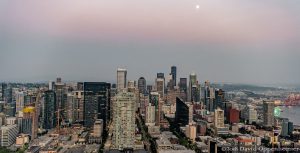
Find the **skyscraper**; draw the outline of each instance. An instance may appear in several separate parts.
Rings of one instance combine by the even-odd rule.
[[[113,149],[123,150],[126,149],[134,149],[135,139],[135,97],[134,93],[129,92],[125,91],[120,91],[116,96],[113,101],[113,134],[112,141]]]
[[[158,73],[157,74],[157,78],[165,79],[163,78],[165,78],[164,73],[160,73],[162,72]]]
[[[216,128],[220,128],[224,127],[224,111],[218,108],[218,109],[215,110],[214,115],[214,125]]]
[[[49,91],[45,91],[44,101],[43,114],[42,116],[43,120],[43,124],[42,124],[44,129],[51,129],[55,127],[56,127],[57,123],[57,110],[56,99],[55,92],[52,90],[47,90]]]
[[[187,78],[180,78],[179,86],[180,90],[185,92],[186,94],[187,92]]]
[[[21,112],[24,107],[24,95],[25,97],[24,92],[17,92],[16,95],[16,112],[17,114],[20,110]]]
[[[138,80],[138,88],[140,93],[145,93],[146,91],[146,81],[144,77],[140,77]]]
[[[188,124],[193,122],[193,105],[190,103],[185,103],[184,101],[177,97],[176,100],[176,106],[175,119],[176,123],[180,125],[180,126],[184,126],[188,125]]]
[[[108,122],[109,122],[110,116],[110,87],[111,87],[110,83],[100,82],[84,82],[84,126],[88,127],[92,127],[93,126],[96,119],[102,119],[103,121],[104,129],[105,129]]]
[[[195,73],[191,73],[189,77],[190,78],[189,81],[188,99],[188,101],[193,102],[199,102],[200,100],[200,86],[197,81],[197,75]]]
[[[264,101],[263,104],[263,117],[264,125],[270,127],[274,126],[274,110],[275,106],[273,101]]]
[[[56,103],[57,107],[55,108],[59,109],[59,113],[61,118],[66,121],[67,119],[67,111],[66,107],[67,95],[65,88],[65,84],[61,82],[63,81],[62,80],[61,78],[57,78],[56,82],[55,83],[55,91]]]
[[[48,84],[48,90],[54,90],[55,86],[55,82],[50,80]]]
[[[156,91],[161,95],[159,96],[164,97],[164,93],[165,89],[164,87],[165,83],[164,84],[164,79],[160,78],[157,78],[156,81]]]
[[[151,102],[152,106],[155,106],[155,122],[156,126],[159,126],[160,124],[160,116],[161,112],[160,99],[160,94],[157,92],[151,92],[150,97],[150,104]]]
[[[127,70],[125,69],[118,68],[117,71],[117,88],[118,92],[126,88],[127,78]]]
[[[5,83],[2,83],[2,100],[8,103],[12,103],[12,89],[10,85]]]
[[[224,106],[225,98],[225,91],[221,89],[216,89],[215,92],[215,97],[214,108],[215,110],[218,106],[219,107],[224,110],[225,110],[225,104]]]
[[[176,66],[172,66],[171,68],[171,72],[173,83],[174,86],[178,85],[175,83],[177,83],[176,78],[177,80],[177,67]]]
[[[84,98],[83,87],[83,83],[82,86],[82,92],[81,90],[77,91],[73,91],[74,101],[73,100],[75,107],[74,112],[74,116],[75,122],[82,123],[83,123],[84,117],[83,118],[84,114],[83,116],[84,108]]]

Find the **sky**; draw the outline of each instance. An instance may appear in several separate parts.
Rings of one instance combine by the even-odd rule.
[[[300,1],[296,0],[163,0],[88,0],[29,0],[25,1],[11,0],[0,0],[0,81],[32,82],[53,80],[57,77],[71,81],[101,81],[116,82],[116,71],[118,67],[128,69],[128,79],[135,80],[142,76],[149,82],[153,82],[157,72],[170,73],[170,66],[175,65],[178,69],[178,77],[187,77],[190,73],[195,72],[200,82],[207,81],[225,83],[272,84],[300,84]]]

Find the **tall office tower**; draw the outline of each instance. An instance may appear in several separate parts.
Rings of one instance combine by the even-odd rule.
[[[162,72],[158,73],[157,74],[157,78],[165,79],[164,73],[160,73]]]
[[[176,66],[172,66],[171,69],[171,73],[174,87],[175,86],[177,85],[177,67]]]
[[[24,106],[24,95],[25,97],[24,92],[16,92],[16,113],[18,113],[18,112],[23,110]]]
[[[194,85],[193,85],[191,89],[191,102],[200,102],[200,85],[198,84]]]
[[[160,117],[161,111],[160,98],[160,94],[157,92],[151,92],[150,97],[150,102],[152,106],[155,106],[155,122],[156,126],[159,126],[160,124]]]
[[[117,71],[117,90],[118,92],[126,88],[127,86],[126,87],[127,79],[127,70],[125,69],[118,68]]]
[[[167,83],[167,87],[166,91],[168,92],[169,91],[174,90],[175,86],[174,81],[172,79],[172,75],[171,74],[167,76],[165,80]]]
[[[57,123],[57,112],[56,96],[54,91],[52,90],[47,90],[49,91],[45,91],[44,97],[44,101],[43,114],[43,128],[46,129],[51,129],[56,127]]]
[[[225,126],[224,123],[224,111],[221,109],[219,108],[215,110],[214,115],[214,126],[217,128],[221,128]]]
[[[215,92],[215,96],[214,109],[216,109],[218,107],[224,110],[225,110],[225,91],[221,89],[216,89]]]
[[[204,95],[205,93],[204,98],[204,103],[206,110],[210,112],[214,112],[215,108],[216,110],[215,97],[215,93],[216,93],[214,88],[210,87],[210,85],[208,81],[205,82],[204,91],[205,89]]]
[[[193,122],[193,105],[190,103],[185,103],[184,101],[177,97],[176,100],[176,106],[175,119],[176,123],[180,125],[181,126],[185,126]]]
[[[106,126],[109,121],[110,117],[110,87],[111,87],[110,83],[102,82],[84,82],[84,126],[89,128],[93,126],[96,119],[102,119],[103,121],[104,129],[106,129]]]
[[[12,103],[12,89],[10,85],[5,83],[2,83],[2,100],[6,102],[7,103]]]
[[[55,86],[55,82],[50,80],[48,86],[48,90],[54,90]]]
[[[280,135],[284,137],[290,136],[289,135],[289,129],[288,125],[289,123],[289,119],[287,118],[282,118],[281,125],[281,134]]]
[[[114,98],[113,103],[113,136],[112,141],[113,149],[123,150],[126,149],[134,149],[135,139],[135,97],[134,93],[124,91],[120,91]]]
[[[189,77],[190,78],[189,83],[188,97],[188,101],[193,102],[200,102],[200,86],[197,80],[197,75],[195,73],[191,73]]]
[[[270,127],[274,126],[274,110],[275,106],[273,101],[264,101],[263,104],[263,117],[264,125],[268,127]]]
[[[67,111],[66,107],[67,101],[66,103],[67,99],[67,94],[65,89],[65,85],[66,84],[62,83],[62,79],[61,78],[57,78],[55,85],[56,105],[58,106],[55,108],[59,109],[57,110],[59,113],[60,118],[65,121],[67,120]]]
[[[83,91],[74,91],[72,92],[73,96],[73,101],[75,106],[74,111],[74,121],[78,123],[83,123],[84,119],[83,115],[84,109],[84,96]],[[83,87],[82,88],[83,90]]]
[[[179,87],[180,90],[185,92],[186,94],[187,92],[187,78],[180,78]]]
[[[10,103],[6,104],[6,106],[4,108],[5,115],[12,117],[14,117],[16,113],[16,104],[14,103]]]
[[[146,79],[144,77],[140,77],[138,80],[138,88],[140,93],[146,93]]]
[[[164,86],[165,82],[164,84],[164,79],[160,78],[157,78],[156,81],[156,91],[161,95],[159,96],[163,98],[164,96],[164,90],[165,92]]]

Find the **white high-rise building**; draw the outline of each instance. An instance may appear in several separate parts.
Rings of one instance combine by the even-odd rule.
[[[14,125],[11,125],[1,126],[1,146],[6,147],[10,146],[16,142],[16,140],[19,130],[18,132],[18,127],[15,123]]]
[[[154,126],[155,124],[155,106],[151,105],[151,104],[150,102],[149,106],[146,107],[146,111],[145,120],[146,123],[144,123],[148,126]]]
[[[54,90],[55,82],[51,80],[50,80],[48,84],[48,89],[50,90]]]
[[[16,113],[18,113],[18,112],[23,110],[24,106],[24,96],[25,96],[24,92],[17,92],[16,95]]]
[[[217,129],[218,128],[224,127],[224,111],[221,109],[219,108],[215,110],[214,115],[214,125]]]
[[[117,88],[118,92],[126,88],[127,78],[127,70],[125,69],[118,68],[117,71]]]
[[[129,148],[134,149],[135,141],[135,103],[136,99],[134,93],[123,90],[118,93],[114,98],[113,103],[113,130],[112,145],[112,149],[125,150],[123,149]]]
[[[254,107],[255,106],[249,105],[248,104],[244,111],[246,121],[247,119],[250,125],[251,124],[254,122],[257,122],[257,112]]]

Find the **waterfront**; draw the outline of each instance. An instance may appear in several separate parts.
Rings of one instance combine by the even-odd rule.
[[[281,111],[280,117],[285,118],[287,118],[296,125],[300,125],[300,106],[292,106],[288,107],[284,106],[282,106],[280,107]]]

